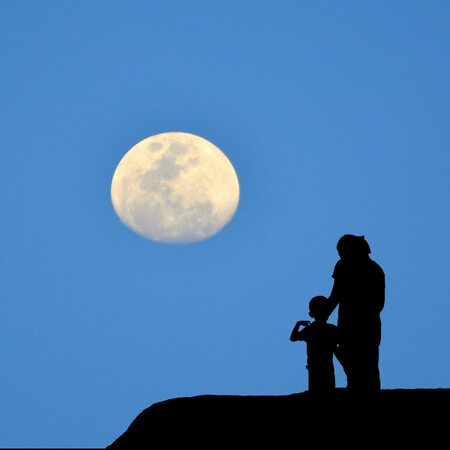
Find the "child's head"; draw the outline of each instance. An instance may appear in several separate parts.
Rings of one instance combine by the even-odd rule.
[[[327,321],[330,314],[329,313],[328,299],[323,296],[316,296],[311,299],[309,303],[309,315],[316,320],[320,320]]]

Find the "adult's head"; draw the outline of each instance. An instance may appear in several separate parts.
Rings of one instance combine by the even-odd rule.
[[[337,244],[337,249],[339,256],[343,259],[353,259],[367,257],[371,253],[371,249],[364,236],[358,236],[347,234],[342,236],[339,240]]]

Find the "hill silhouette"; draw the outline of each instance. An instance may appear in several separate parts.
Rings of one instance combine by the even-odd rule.
[[[235,448],[256,448],[260,445],[269,445],[286,449],[288,445],[300,448],[331,448],[343,445],[353,448],[364,448],[368,445],[400,445],[405,447],[434,449],[448,441],[448,434],[450,389],[405,389],[381,390],[375,393],[356,393],[343,388],[330,393],[318,394],[307,391],[296,394],[276,396],[239,396],[203,395],[192,397],[176,398],[153,404],[139,414],[126,431],[107,447],[112,450],[126,448],[171,448],[175,445],[193,444],[197,448],[214,448],[225,445],[231,445]]]

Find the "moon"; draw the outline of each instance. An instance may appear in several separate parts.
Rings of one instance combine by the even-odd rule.
[[[157,242],[172,243],[188,243],[206,239],[216,234],[233,218],[238,206],[240,193],[239,182],[233,166],[225,154],[217,147],[206,139],[189,133],[179,132],[167,132],[148,137],[135,145],[123,156],[114,173],[111,185],[111,199],[115,212],[124,224],[139,235]]]

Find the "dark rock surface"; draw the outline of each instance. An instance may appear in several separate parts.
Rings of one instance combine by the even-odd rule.
[[[114,450],[124,448],[184,448],[188,443],[198,448],[212,449],[227,446],[237,449],[244,448],[252,449],[263,445],[278,449],[291,447],[302,448],[326,448],[342,446],[353,448],[377,448],[394,445],[403,448],[421,448],[425,449],[440,448],[449,444],[449,419],[450,389],[405,389],[383,390],[375,394],[352,393],[344,389],[339,389],[327,395],[319,395],[308,392],[281,396],[227,396],[207,395],[172,399],[154,404],[140,413],[125,432],[106,448]]]

